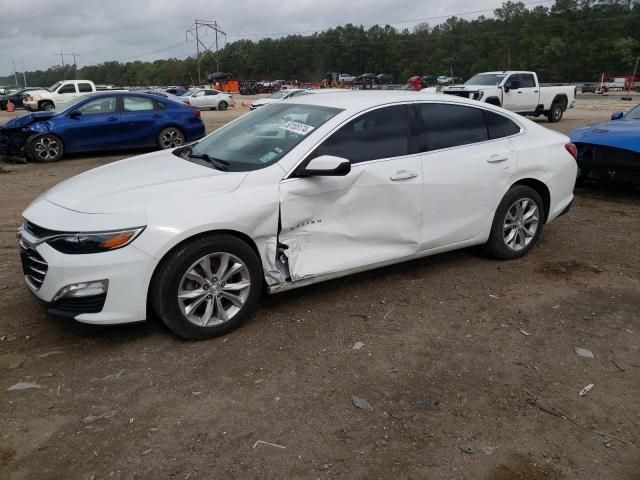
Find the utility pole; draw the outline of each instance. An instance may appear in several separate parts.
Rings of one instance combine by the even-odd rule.
[[[26,73],[23,60],[21,63],[22,71],[23,75],[24,87],[27,88]]]
[[[15,85],[18,86],[19,86],[17,76],[15,65],[15,61],[13,60],[12,59],[12,64],[14,73],[14,77]]]
[[[219,33],[225,36],[227,35],[220,27],[217,21],[203,20],[196,19],[195,21],[187,31],[185,36],[187,40],[189,34],[196,39],[196,54],[198,79],[198,83],[201,83],[201,71],[200,62],[208,52],[213,56],[211,48],[215,43],[215,51],[216,67],[218,71],[220,70],[219,57]],[[204,28],[205,30],[205,34],[210,30],[215,31],[215,39],[212,45],[207,46],[202,41],[200,37],[200,31]]]
[[[74,74],[75,79],[77,79],[77,61],[76,57],[80,58],[80,54],[74,53],[76,52],[67,53],[59,52],[58,55],[60,55],[62,63],[63,71],[66,75],[66,67],[64,59],[65,56],[72,56],[73,58]]]

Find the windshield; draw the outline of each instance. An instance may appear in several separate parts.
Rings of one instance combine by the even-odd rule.
[[[479,85],[488,86],[497,85],[501,83],[506,76],[506,74],[478,74],[473,77],[465,82],[465,85]]]
[[[62,83],[63,82],[56,82],[50,87],[49,87],[48,91],[51,92],[55,92],[59,87]]]
[[[632,109],[624,115],[624,118],[628,120],[640,120],[640,105],[639,105]]]
[[[281,90],[279,91],[274,93],[268,97],[266,98],[273,99],[280,99],[285,97],[291,91],[285,90]]]
[[[177,154],[186,154],[194,157],[207,156],[227,165],[229,171],[245,171],[263,168],[278,161],[314,130],[342,111],[341,109],[317,106],[295,104],[277,103],[262,108],[244,116],[237,121],[212,133],[187,151],[176,151]]]

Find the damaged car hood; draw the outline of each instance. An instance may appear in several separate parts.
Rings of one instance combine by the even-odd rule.
[[[25,115],[10,120],[0,127],[0,129],[7,130],[19,129],[38,122],[43,122],[52,118],[58,114],[55,112],[37,112]]]
[[[151,206],[167,203],[172,204],[233,191],[240,185],[247,173],[230,173],[199,165],[172,154],[168,151],[159,151],[119,161],[85,172],[59,184],[47,192],[44,196],[49,202],[68,209],[85,213],[119,213],[144,210]]]
[[[569,134],[572,142],[586,143],[624,149],[640,153],[640,120],[612,120],[607,122],[576,128]]]

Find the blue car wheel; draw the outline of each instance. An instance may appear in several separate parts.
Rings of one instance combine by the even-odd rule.
[[[27,141],[27,149],[30,158],[37,162],[45,163],[58,161],[64,155],[64,146],[60,138],[50,133],[46,133],[44,134],[37,134],[30,137]]]
[[[158,147],[161,149],[166,149],[178,147],[185,143],[185,139],[184,135],[182,131],[176,127],[167,127],[161,131],[158,137]]]

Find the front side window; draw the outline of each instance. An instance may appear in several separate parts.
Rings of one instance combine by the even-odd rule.
[[[84,93],[92,92],[92,89],[91,84],[87,83],[80,83],[79,82],[78,87],[79,92]]]
[[[74,84],[66,84],[68,85],[64,85],[58,90],[57,94],[63,94],[76,93],[76,89]]]
[[[205,90],[205,95],[208,96],[214,96],[218,95],[218,92],[213,90],[207,90],[206,92]]]
[[[420,152],[424,152],[476,143],[488,140],[488,134],[482,109],[459,105],[432,103],[423,104],[416,104],[418,125],[418,147]]]
[[[123,99],[123,111],[128,112],[149,111],[154,110],[154,105],[151,99],[140,97],[125,96]]]
[[[230,171],[243,171],[256,170],[277,162],[315,130],[342,111],[341,109],[319,106],[279,103],[275,103],[261,108],[214,132],[187,150],[177,152],[177,154],[188,156],[202,164],[208,164],[206,158],[196,158],[206,156],[221,163]]]
[[[313,156],[330,155],[347,159],[353,164],[373,160],[402,156],[408,154],[409,125],[406,105],[396,105],[377,109],[366,113],[349,122],[334,133],[317,148]]]
[[[92,115],[97,114],[112,113],[116,112],[116,97],[105,97],[92,100],[86,103],[77,109],[84,115]]]
[[[507,74],[478,74],[466,81],[464,85],[475,85],[486,86],[499,85],[503,81]]]

